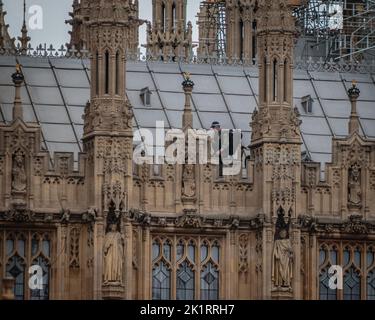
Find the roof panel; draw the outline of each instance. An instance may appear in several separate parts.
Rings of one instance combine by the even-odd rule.
[[[242,66],[238,66],[220,65],[213,65],[212,68],[213,72],[218,75],[221,76],[244,76],[244,69]]]
[[[237,94],[248,95],[252,95],[252,92],[246,77],[234,77],[222,76],[218,76],[218,81],[222,92],[229,94]]]
[[[302,123],[301,125],[301,129],[303,133],[311,134],[330,135],[331,133],[326,120],[324,117],[311,117],[301,116]]]
[[[84,67],[81,59],[71,58],[62,59],[60,58],[56,58],[51,57],[49,60],[52,66],[62,69],[83,69]]]
[[[142,101],[140,94],[140,91],[133,91],[127,90],[127,95],[131,103],[134,108],[139,108],[158,109],[162,109],[162,105],[161,105],[157,92],[152,92],[151,97],[151,103],[150,107],[146,107]]]
[[[347,118],[348,120],[351,110],[351,106],[349,101],[347,100],[326,100],[322,99],[322,105],[325,112],[327,116],[332,117],[339,117]]]
[[[194,93],[213,93],[220,94],[221,92],[214,76],[198,75],[191,77],[195,84],[194,89]],[[181,82],[180,85],[181,87]]]
[[[63,101],[62,100],[61,95],[57,87],[33,87],[29,87],[31,97],[33,101],[33,103],[37,104],[56,105],[63,105]]]
[[[195,105],[199,111],[206,111],[223,112],[227,112],[227,109],[224,101],[222,95],[212,94],[193,94],[193,98],[195,103]]]
[[[168,122],[166,117],[163,111],[159,110],[139,109],[134,109],[134,111],[135,117],[140,127],[147,128],[155,128],[156,126],[156,121],[164,121],[165,125],[165,127],[169,127]]]
[[[231,112],[236,112],[248,114],[253,113],[253,112],[257,105],[255,98],[252,96],[229,95],[228,95],[224,95],[227,102],[229,108]]]
[[[13,66],[9,67],[1,67],[0,78],[0,84],[3,85],[9,85],[11,82],[11,77],[15,72],[15,67]]]
[[[240,129],[243,131],[249,131],[250,129],[250,124],[251,116],[249,113],[248,115],[235,113],[231,113],[233,120],[236,129]]]
[[[375,122],[372,120],[365,119],[361,119],[361,122],[364,129],[365,133],[368,137],[375,138]]]
[[[357,106],[357,110],[360,117],[364,118],[375,119],[375,102],[370,102],[358,101]]]
[[[154,73],[154,77],[157,84],[158,89],[162,91],[183,92],[182,86],[183,78],[181,74],[170,74]],[[195,83],[195,78],[194,81]]]
[[[152,91],[155,91],[156,89],[152,79],[150,73],[140,72],[127,72],[127,77],[126,86],[128,90],[140,90],[147,87]]]
[[[184,108],[185,99],[184,94],[180,93],[164,92],[160,92],[160,97],[164,106],[166,109],[183,110]]]
[[[328,81],[315,81],[315,85],[319,95],[321,98],[330,99],[346,99],[347,95],[347,93],[342,82]]]
[[[223,129],[233,129],[233,125],[228,113],[224,113],[204,112],[200,112],[199,115],[202,121],[203,127],[205,129],[209,129],[214,121],[218,121],[221,125],[222,130]]]
[[[39,121],[45,123],[54,123],[69,124],[70,122],[65,106],[55,106],[39,105],[35,105],[36,112],[38,117]]]
[[[316,93],[315,95],[314,89],[310,81],[304,80],[295,80],[293,84],[294,86],[294,97],[296,98],[300,98],[310,95],[314,100],[316,97]]]
[[[335,136],[342,137],[344,137],[348,135],[349,133],[349,120],[347,119],[329,118],[331,128],[333,129]],[[362,129],[360,129],[360,134],[363,135]]]
[[[310,152],[331,153],[332,151],[332,136],[313,135],[305,134],[304,135],[304,139],[307,147]]]
[[[73,123],[78,124],[83,124],[84,120],[83,121],[84,108],[86,107],[82,106],[68,106],[68,111]]]
[[[74,153],[74,160],[77,161],[78,161],[78,154],[80,151],[80,150],[77,143],[69,143],[51,142],[46,142],[48,149],[52,157],[54,152],[70,152]]]
[[[14,103],[15,94],[15,90],[14,86],[9,86],[0,86],[0,103],[10,103],[10,104]],[[27,104],[31,104],[28,94],[25,87],[21,87],[21,99],[23,103]]]
[[[57,85],[54,75],[51,69],[49,68],[32,68],[24,67],[22,70],[24,74],[25,78],[25,82],[29,85],[36,86],[49,86],[56,87]]]
[[[212,70],[212,66],[208,64],[181,64],[181,68],[182,72],[187,72],[191,73],[192,76],[199,75],[211,75],[213,74]]]
[[[177,128],[181,128],[182,126],[182,120],[183,112],[181,111],[167,110],[166,113],[169,120],[171,124],[171,127],[175,129]],[[201,125],[198,117],[196,112],[193,112],[193,126],[195,129],[199,129],[202,128],[202,125]]]
[[[58,82],[61,86],[72,87],[78,87],[89,88],[90,86],[86,73],[84,70],[74,70],[56,69],[55,71]]]
[[[90,97],[90,89],[86,88],[61,88],[66,103],[69,105],[86,105],[86,104]]]
[[[77,143],[76,139],[74,135],[73,129],[71,125],[57,124],[49,124],[43,123],[42,128],[42,130],[44,134],[45,139],[50,142],[60,142]]]
[[[165,73],[180,74],[181,72],[178,64],[173,62],[172,63],[166,62],[163,63],[150,61],[148,63],[149,70],[155,72]]]

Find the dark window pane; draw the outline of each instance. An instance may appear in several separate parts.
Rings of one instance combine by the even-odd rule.
[[[42,257],[38,257],[37,259],[33,261],[33,265],[37,265],[41,267],[43,272],[42,283],[42,289],[40,289],[30,290],[30,299],[33,300],[48,300],[49,298],[49,279],[50,271],[48,261]]]
[[[213,263],[208,263],[204,268],[201,273],[201,300],[218,300],[219,298],[219,273],[217,269],[211,264]]]
[[[345,273],[344,278],[344,300],[360,300],[361,296],[361,288],[360,277],[354,267],[352,267]]]
[[[177,300],[194,300],[194,274],[193,270],[189,267],[188,263],[186,261],[181,264],[180,268],[177,273]]]
[[[13,256],[8,262],[6,269],[7,276],[9,277],[13,277],[15,280],[14,293],[16,301],[17,300],[23,300],[24,298],[24,276],[25,278],[23,260],[18,256]]]
[[[155,300],[169,300],[170,298],[170,272],[167,268],[164,262],[160,262],[160,264],[154,267],[153,272],[152,294],[152,299]]]

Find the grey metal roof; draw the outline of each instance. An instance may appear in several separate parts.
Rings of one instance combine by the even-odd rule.
[[[194,92],[192,97],[195,127],[208,129],[213,121],[217,120],[226,128],[241,128],[244,134],[244,145],[249,145],[251,130],[249,123],[258,100],[258,71],[256,67],[226,66],[203,64],[187,64],[135,61],[129,61],[127,69],[127,92],[135,113],[134,128],[155,128],[155,120],[164,120],[166,127],[181,128],[184,96],[181,84],[183,80],[182,72],[189,71],[195,84]],[[43,148],[52,152],[59,151],[74,152],[76,161],[82,148],[81,139],[83,131],[83,118],[84,107],[89,97],[90,77],[89,60],[72,58],[32,57],[17,57],[22,65],[25,77],[25,85],[22,89],[22,98],[25,112],[25,120],[40,123],[42,127]],[[350,103],[346,92],[353,79],[357,80],[361,93],[358,106],[358,112],[360,117],[362,134],[370,138],[375,138],[375,74],[327,72],[316,72],[296,69],[294,77],[294,102],[301,114],[302,122],[303,150],[309,154],[313,161],[325,163],[331,161],[332,136],[341,137],[347,135],[350,110]],[[11,77],[16,61],[14,56],[0,56],[0,121],[10,122],[14,93]],[[141,88],[149,87],[152,93],[151,107],[145,107],[140,97]],[[314,100],[313,112],[308,115],[302,107],[301,98],[309,94]]]

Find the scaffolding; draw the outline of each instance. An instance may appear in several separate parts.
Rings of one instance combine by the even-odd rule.
[[[326,60],[331,59],[338,60],[342,59],[354,61],[361,61],[365,59],[372,59],[375,54],[375,0],[304,0],[301,5],[295,9],[294,13],[298,21],[300,36],[306,38],[314,39],[315,43],[313,46],[323,48]]]
[[[219,58],[224,58],[226,55],[226,32],[227,28],[226,17],[226,4],[225,0],[209,0],[205,1],[202,1],[200,6],[201,18],[202,19],[199,23],[202,30],[202,35],[200,40],[208,51],[207,53],[216,55],[218,59]]]

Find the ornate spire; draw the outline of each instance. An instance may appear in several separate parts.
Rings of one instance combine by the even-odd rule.
[[[9,25],[5,23],[5,17],[7,13],[7,12],[3,10],[3,4],[2,0],[0,0],[0,49],[9,51],[14,50],[15,50],[15,38],[11,38],[8,31]]]
[[[21,96],[21,87],[24,81],[24,77],[21,69],[21,65],[17,63],[16,67],[16,71],[12,76],[13,83],[15,84],[15,97],[13,109],[13,121],[17,120],[18,119],[23,120],[23,112]]]
[[[21,37],[18,37],[18,39],[21,43],[21,49],[20,47],[21,53],[22,55],[26,55],[27,53],[28,44],[31,39],[28,35],[28,32],[26,24],[26,0],[24,0],[23,15],[23,23],[21,31]]]
[[[188,58],[193,47],[192,42],[192,26],[191,22],[188,22],[186,27],[186,0],[180,0],[168,1],[160,0],[153,0],[153,25],[148,23],[146,52],[153,57],[158,57],[162,60],[166,61],[171,60],[175,60],[179,58]]]
[[[194,82],[190,79],[190,74],[188,73],[184,73],[184,80],[182,84],[184,92],[185,92],[185,105],[182,124],[183,130],[185,130],[193,128],[193,116],[191,106],[191,97],[194,86]]]
[[[90,17],[90,4],[87,0],[83,0],[79,1],[78,0],[74,0],[72,6],[74,10],[68,14],[71,18],[70,20],[66,20],[65,23],[72,26],[72,30],[69,31],[70,37],[70,41],[67,45],[69,50],[74,50],[79,52],[87,48],[88,36],[87,31],[87,27],[86,22],[88,22]]]
[[[348,94],[351,102],[351,112],[349,124],[349,135],[351,135],[355,133],[359,133],[360,124],[359,123],[359,117],[357,113],[357,101],[360,95],[360,90],[358,89],[356,81],[352,80],[352,87],[348,90]]]
[[[251,124],[253,128],[252,137],[252,143],[255,145],[265,141],[272,142],[301,142],[299,112],[292,106],[293,100],[293,62],[295,27],[295,23],[290,5],[288,0],[260,0],[258,3],[259,7],[257,20],[258,24],[257,40],[258,50],[260,109],[253,114],[253,120]]]

